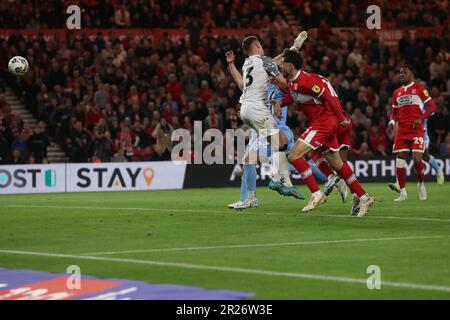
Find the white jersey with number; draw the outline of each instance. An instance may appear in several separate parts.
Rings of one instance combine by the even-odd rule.
[[[278,133],[278,128],[274,119],[271,113],[270,104],[268,100],[268,89],[271,77],[277,76],[280,72],[276,65],[270,57],[255,55],[246,59],[242,68],[244,85],[242,94],[240,98],[241,108],[241,117],[244,122],[258,132],[259,136],[264,138]]]
[[[244,85],[242,94],[240,98],[240,104],[251,104],[256,105],[258,104],[267,105],[268,87],[271,77],[274,77],[280,74],[279,69],[270,57],[257,55],[254,55],[247,58],[244,63],[242,68]]]

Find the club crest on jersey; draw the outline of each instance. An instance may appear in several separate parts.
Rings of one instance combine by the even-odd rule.
[[[316,93],[320,93],[320,87],[318,85],[314,85],[312,88],[312,91]]]
[[[413,89],[412,92],[414,94],[416,94],[416,89]]]

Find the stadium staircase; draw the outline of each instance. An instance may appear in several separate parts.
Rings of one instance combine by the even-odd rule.
[[[286,18],[287,22],[290,26],[297,26],[299,25],[299,21],[295,16],[289,7],[284,0],[274,0],[274,3],[276,7],[280,8],[282,12]]]
[[[12,112],[18,113],[23,120],[26,125],[27,123],[32,130],[37,124],[37,121],[34,117],[26,107],[17,97],[12,90],[8,88],[5,92],[5,100],[11,107]],[[53,144],[47,147],[47,158],[50,163],[61,163],[68,162],[69,159],[59,145]]]

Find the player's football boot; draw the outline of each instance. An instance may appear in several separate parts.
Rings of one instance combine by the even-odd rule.
[[[296,198],[300,200],[303,200],[307,198],[300,192],[300,190],[299,192],[295,186],[287,187],[289,186],[283,186],[283,189],[281,190],[281,194],[285,196],[291,196]]]
[[[269,189],[272,190],[276,191],[281,194],[282,190],[283,190],[284,186],[282,183],[277,181],[271,180],[269,183]]]
[[[400,189],[400,196],[397,198],[393,200],[396,202],[406,201],[407,199],[407,194],[406,189]]]
[[[398,193],[400,193],[400,189],[397,184],[391,183],[388,185],[390,189]]]
[[[423,201],[427,200],[427,192],[425,186],[426,185],[422,182],[417,184],[418,188],[419,199],[422,201]]]
[[[375,198],[374,197],[367,194],[361,197],[360,196],[359,204],[359,208],[358,212],[356,216],[358,217],[362,217],[366,215],[367,214],[370,207],[374,204],[375,200]]]
[[[348,197],[348,189],[346,184],[344,180],[342,179],[340,179],[335,185],[335,186],[338,190],[341,196],[342,202],[344,203],[347,201]]]
[[[339,180],[340,182],[340,177],[337,175],[334,174],[329,177],[327,183],[325,184],[325,188],[324,192],[326,196],[329,196],[333,190],[334,187]]]
[[[442,185],[444,183],[445,179],[444,174],[442,168],[437,171],[436,179],[437,177],[437,183],[438,185]]]
[[[233,209],[235,208],[235,206],[242,204],[243,201],[240,200],[240,201],[235,202],[228,205],[228,208]]]
[[[353,200],[352,204],[351,213],[353,216],[356,216],[359,210],[360,201],[359,197],[355,194],[353,194]]]
[[[304,212],[308,212],[313,210],[318,206],[326,201],[327,197],[322,191],[319,191],[312,194],[310,199],[308,203],[302,210]]]
[[[257,208],[258,206],[258,202],[257,198],[253,198],[255,199],[248,199],[242,202],[242,203],[235,206],[234,209],[238,210],[242,210],[250,208]]]

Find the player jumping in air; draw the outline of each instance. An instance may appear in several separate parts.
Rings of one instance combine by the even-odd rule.
[[[257,176],[255,163],[248,163],[248,158],[254,159],[259,158],[261,163],[270,163],[269,155],[270,149],[266,139],[258,138],[255,131],[250,136],[250,140],[248,144],[244,161],[241,180],[241,192],[239,201],[228,205],[229,208],[240,209],[245,205],[245,201],[248,197],[249,192],[255,191],[256,187],[256,182]],[[284,181],[284,176],[289,174],[289,172],[280,172],[276,164],[272,161],[271,169],[273,178],[269,184],[269,188],[278,192],[284,196],[292,196],[301,200],[305,199],[304,195],[299,192],[289,181]],[[281,109],[281,118],[274,113],[274,118],[280,130],[287,139],[288,143],[285,151],[287,155],[292,148],[295,142],[294,135],[290,128],[286,125],[287,115],[287,106]],[[270,84],[268,94],[269,101],[280,100],[284,95],[274,84]],[[291,165],[288,170],[296,172]],[[258,154],[247,157],[251,153]],[[258,205],[257,201],[254,206]]]
[[[326,200],[326,195],[319,188],[308,163],[304,157],[312,151],[317,149],[321,149],[332,169],[336,171],[349,187],[352,192],[357,195],[359,202],[359,209],[356,216],[361,217],[366,215],[370,206],[374,203],[374,198],[366,193],[355,176],[348,164],[342,160],[339,154],[339,144],[336,136],[337,126],[348,127],[350,123],[344,115],[336,93],[327,79],[319,75],[301,70],[302,62],[301,55],[295,50],[285,50],[282,55],[280,66],[283,73],[289,80],[290,93],[285,96],[281,101],[275,104],[275,111],[279,111],[282,106],[295,102],[301,109],[309,121],[310,126],[297,141],[289,155],[289,160],[301,175],[304,181],[312,193],[309,203],[303,208],[303,212],[311,211]]]
[[[412,151],[414,166],[418,180],[418,191],[420,200],[427,200],[427,194],[424,182],[424,170],[423,155],[425,148],[425,138],[424,123],[427,118],[436,110],[436,106],[429,95],[428,90],[418,83],[414,82],[414,70],[412,66],[408,65],[402,65],[399,70],[402,86],[394,91],[392,99],[392,110],[389,125],[389,130],[394,130],[396,121],[398,126],[395,136],[393,151],[396,155],[396,170],[400,191],[400,196],[393,201],[403,201],[407,200],[406,184],[406,161],[409,151]]]
[[[272,156],[272,160],[280,173],[280,182],[283,181],[286,186],[292,186],[289,175],[289,163],[286,156],[285,151],[287,147],[288,141],[284,134],[280,132],[278,127],[271,113],[270,104],[268,100],[268,86],[270,81],[273,81],[276,85],[282,89],[287,89],[287,83],[276,65],[270,57],[264,56],[264,51],[257,37],[253,36],[249,36],[244,39],[242,43],[242,48],[245,54],[248,55],[242,68],[243,75],[239,72],[234,64],[234,55],[232,51],[227,52],[226,56],[230,72],[235,82],[242,91],[240,99],[241,107],[240,114],[243,122],[258,132],[259,137],[270,140],[272,146],[275,150]],[[257,206],[256,195],[254,191],[250,191],[247,199],[239,209]]]

